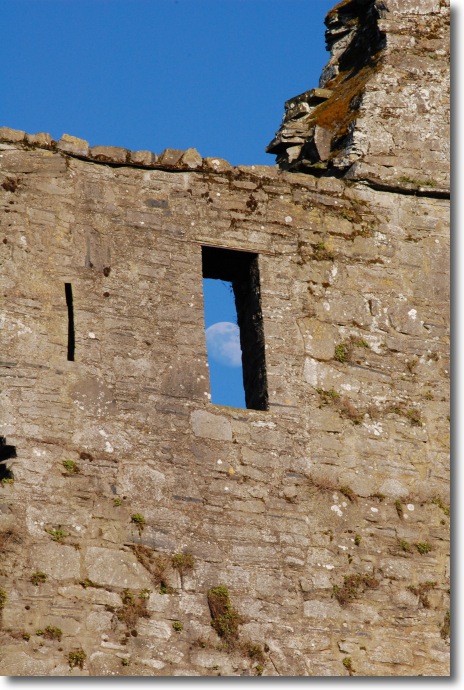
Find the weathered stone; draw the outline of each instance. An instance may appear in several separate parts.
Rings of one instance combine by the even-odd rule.
[[[162,165],[169,166],[169,167],[177,165],[181,159],[185,151],[182,150],[167,148],[159,156],[158,164]]]
[[[333,135],[331,130],[324,127],[316,126],[314,133],[314,141],[320,160],[324,161],[328,159],[330,154],[332,137]]]
[[[158,156],[152,152],[148,151],[140,150],[142,151],[130,151],[130,163],[139,165],[150,166],[154,165],[158,160]]]
[[[120,550],[95,547],[89,547],[84,554],[84,561],[88,576],[90,580],[98,585],[119,587],[123,588],[138,589],[150,588],[151,584],[151,579],[147,570],[143,568],[132,553],[126,552]]]
[[[226,172],[232,169],[232,167],[226,160],[219,158],[207,157],[203,159],[203,166],[207,169],[211,170],[215,172]]]
[[[63,134],[61,138],[57,144],[57,149],[61,151],[68,152],[76,155],[83,156],[89,156],[89,146],[88,142],[84,140],[67,134]]]
[[[7,127],[0,127],[0,141],[4,141],[16,143],[20,143],[25,140],[26,134],[24,131],[12,129]]]
[[[266,150],[277,155],[277,163],[285,170],[310,172],[315,169],[343,170],[348,179],[368,180],[380,186],[399,187],[408,190],[425,188],[423,170],[429,170],[425,180],[437,190],[443,188],[449,192],[449,142],[447,137],[430,165],[431,146],[423,146],[425,138],[432,140],[439,131],[449,131],[449,6],[440,6],[439,0],[430,0],[426,2],[391,0],[381,5],[375,0],[354,0],[346,12],[347,2],[338,3],[327,16],[327,42],[332,53],[319,81],[325,88],[307,91],[286,102],[283,123]],[[422,89],[410,83],[426,74],[428,83]],[[430,28],[433,23],[433,40],[441,47],[438,53],[430,41]],[[398,118],[402,118],[402,128],[397,127]],[[403,80],[404,69],[410,77]],[[385,88],[387,81],[392,87]],[[316,96],[323,93],[322,100]]]
[[[183,154],[181,160],[181,164],[186,167],[190,169],[195,169],[201,167],[203,159],[199,153],[195,148],[187,148]]]
[[[299,326],[305,342],[305,351],[314,358],[320,360],[333,360],[335,344],[339,337],[338,330],[330,324],[325,323],[316,319],[312,319],[306,318],[300,322]]]
[[[26,141],[29,145],[38,146],[42,148],[51,148],[53,143],[53,139],[52,139],[50,134],[46,133],[38,133],[34,134],[26,134]]]
[[[112,163],[126,163],[129,156],[129,150],[120,147],[110,146],[95,146],[90,149],[89,156],[95,160]]]
[[[203,410],[192,411],[191,418],[192,429],[195,436],[219,440],[230,441],[232,440],[232,431],[230,423],[226,417],[217,415]]]
[[[333,602],[326,602],[315,600],[304,601],[304,615],[309,618],[320,619],[336,619],[339,615],[339,608],[337,604]]]
[[[49,542],[34,546],[31,552],[32,569],[43,572],[48,576],[57,580],[62,580],[79,579],[81,574],[80,569],[80,555],[78,550],[71,546],[59,544],[49,541]]]
[[[151,620],[141,619],[138,624],[137,628],[140,635],[143,636],[153,637],[164,640],[168,640],[173,633],[173,627],[166,622]]]

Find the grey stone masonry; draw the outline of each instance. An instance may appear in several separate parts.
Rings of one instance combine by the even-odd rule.
[[[450,471],[449,198],[446,165],[447,153],[445,75],[448,5],[444,0],[343,0],[327,15],[328,41],[333,50],[319,87],[287,102],[287,119],[276,140],[280,166],[232,166],[223,159],[167,148],[161,154],[96,145],[67,134],[55,142],[49,134],[0,129],[0,674],[7,676],[448,676],[450,672]],[[251,253],[254,283],[249,300],[245,279],[240,297],[243,310],[259,316],[260,366],[267,382],[265,409],[239,409],[212,404],[205,337],[202,256],[224,257],[225,249]]]

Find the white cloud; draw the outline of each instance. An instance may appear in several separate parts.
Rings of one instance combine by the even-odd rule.
[[[206,329],[206,338],[209,356],[217,362],[226,366],[235,367],[240,367],[242,363],[242,355],[240,345],[240,335],[238,326],[230,322],[219,322]]]

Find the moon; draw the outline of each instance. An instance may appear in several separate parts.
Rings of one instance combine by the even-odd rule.
[[[240,367],[242,364],[242,354],[240,344],[240,334],[239,327],[235,324],[231,322],[218,322],[206,329],[206,339],[209,356],[217,362],[225,366],[232,367]]]

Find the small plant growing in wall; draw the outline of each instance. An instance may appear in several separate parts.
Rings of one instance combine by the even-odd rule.
[[[47,639],[60,641],[63,634],[61,628],[51,626],[47,626],[44,630],[40,629],[36,630],[36,635],[41,636]]]
[[[349,361],[349,356],[350,354],[348,346],[346,343],[341,343],[335,346],[334,359],[339,362],[344,363]]]
[[[351,677],[355,672],[355,670],[353,667],[351,657],[345,657],[342,662],[344,667],[348,672]]]
[[[37,571],[32,574],[32,575],[30,579],[31,583],[37,586],[44,583],[48,580],[48,575],[45,573],[41,571]]]
[[[245,641],[240,644],[240,647],[243,653],[250,658],[253,662],[259,662],[259,665],[263,665],[265,663],[266,659],[263,649],[260,645],[249,641]]]
[[[320,388],[316,388],[316,392],[319,394],[322,405],[333,405],[341,417],[351,420],[355,424],[360,424],[365,413],[354,406],[354,404],[346,397],[341,397],[333,388],[328,391]]]
[[[239,632],[239,626],[242,622],[242,618],[233,607],[230,601],[229,593],[227,587],[222,585],[209,589],[207,593],[207,598],[212,620],[211,624],[218,634],[227,644],[231,645],[237,641]]]
[[[139,544],[132,545],[132,548],[134,553],[140,563],[150,572],[157,587],[159,587],[159,593],[164,594],[171,594],[174,590],[166,583],[166,570],[168,567],[168,560],[164,557],[155,555],[152,549],[145,545]]]
[[[430,608],[430,603],[428,598],[427,593],[436,587],[437,582],[433,581],[426,581],[415,586],[413,585],[408,586],[408,590],[416,596],[418,597],[420,602],[424,608]]]
[[[324,242],[320,241],[313,245],[312,244],[313,252],[313,259],[317,261],[334,260],[334,253],[330,250],[328,250]]]
[[[59,528],[48,528],[44,530],[51,536],[52,540],[61,543],[68,535],[67,533],[62,530],[60,526],[57,527]]]
[[[147,610],[147,600],[149,596],[149,590],[144,589],[138,595],[129,589],[125,589],[123,592],[122,597],[123,606],[117,610],[116,615],[119,621],[123,622],[127,627],[129,629],[134,628],[139,618],[149,618],[150,614]]]
[[[359,534],[356,534],[354,538],[354,542],[356,546],[359,546],[361,544],[362,538]]]
[[[410,544],[410,543],[403,539],[399,539],[398,541],[398,545],[401,550],[406,553],[412,553],[412,548]]]
[[[440,508],[447,517],[451,516],[450,515],[450,506],[443,501],[439,496],[436,496],[432,498],[431,503],[435,505]]]
[[[78,648],[73,650],[69,652],[68,657],[68,662],[71,669],[78,667],[82,670],[87,656],[82,648]]]
[[[177,570],[182,575],[187,572],[192,570],[194,566],[195,562],[193,555],[190,553],[175,553],[171,558],[171,564],[173,568]]]
[[[416,548],[421,555],[424,555],[428,553],[432,550],[432,546],[427,542],[420,542],[415,544]]]
[[[172,627],[175,632],[180,632],[182,631],[184,626],[183,625],[180,621],[177,620],[172,622]]]
[[[335,346],[334,359],[342,363],[351,362],[353,359],[355,347],[356,348],[370,349],[370,345],[363,339],[352,336],[348,340],[341,343]]]
[[[131,515],[131,522],[136,525],[139,532],[139,534],[141,534],[146,524],[146,522],[145,518],[142,514],[138,513],[136,513]]]
[[[79,466],[77,465],[75,461],[68,459],[62,461],[62,464],[67,474],[77,474],[81,471],[80,470]]]
[[[359,597],[365,590],[377,588],[379,586],[379,582],[373,575],[363,574],[353,574],[344,576],[344,580],[342,585],[333,585],[333,595],[342,606],[346,605],[351,601]]]
[[[420,411],[414,408],[413,408],[406,410],[406,416],[409,420],[411,425],[414,426],[422,426],[422,420],[421,416]]]

